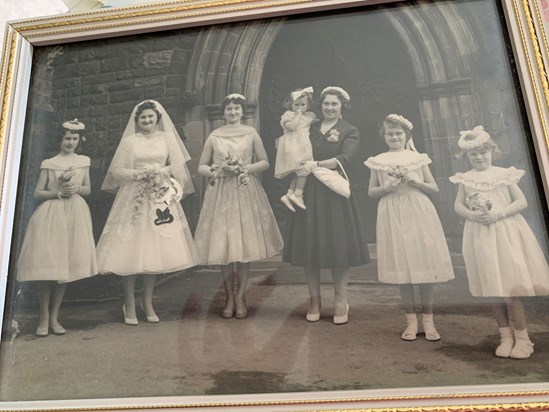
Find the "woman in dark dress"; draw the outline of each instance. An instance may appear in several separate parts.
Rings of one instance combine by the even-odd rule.
[[[320,293],[320,272],[323,267],[331,269],[334,288],[334,324],[345,324],[348,320],[347,281],[350,267],[363,265],[370,261],[357,205],[352,193],[349,199],[337,194],[321,182],[311,173],[318,166],[333,169],[338,168],[338,160],[344,167],[348,167],[359,146],[359,130],[341,117],[342,111],[350,108],[350,98],[346,91],[338,87],[327,87],[322,91],[320,99],[322,120],[312,124],[310,130],[310,137],[315,161],[308,161],[296,171],[299,176],[309,176],[304,192],[306,210],[299,210],[290,217],[286,234],[283,260],[297,266],[304,266],[310,295],[310,302],[306,319],[312,322],[318,321],[320,317],[321,300]]]

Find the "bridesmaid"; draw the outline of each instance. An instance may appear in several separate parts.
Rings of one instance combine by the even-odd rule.
[[[89,172],[90,158],[75,153],[85,128],[84,124],[76,119],[62,123],[63,132],[60,136],[60,153],[52,158],[44,160],[41,165],[39,179],[33,196],[42,202],[30,219],[25,235],[20,255],[17,264],[17,281],[31,281],[37,284],[40,316],[35,336],[46,337],[50,330],[57,335],[63,335],[66,331],[58,320],[59,311],[66,288],[67,283],[95,275],[97,271],[95,244],[93,236],[91,215],[87,204],[83,198],[91,193]]]
[[[199,255],[200,264],[221,265],[221,272],[226,292],[226,302],[221,314],[222,318],[232,318],[243,319],[247,317],[247,309],[245,299],[245,290],[251,262],[277,255],[283,247],[282,238],[267,197],[259,179],[259,173],[268,169],[269,165],[262,140],[253,127],[241,123],[246,103],[245,97],[236,93],[225,96],[220,107],[227,124],[211,132],[205,143],[199,163],[198,172],[209,179],[195,235],[195,241]],[[234,294],[235,270],[236,269],[237,290]]]

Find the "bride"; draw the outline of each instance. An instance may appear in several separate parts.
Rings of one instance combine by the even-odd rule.
[[[148,99],[135,106],[118,147],[112,160],[101,189],[116,194],[115,199],[97,247],[99,273],[113,273],[122,277],[125,295],[123,309],[125,324],[138,325],[134,292],[137,274],[143,274],[144,289],[142,302],[147,321],[153,323],[160,322],[152,303],[156,274],[181,270],[196,265],[198,258],[193,239],[183,210],[179,202],[182,197],[195,191],[186,164],[190,157],[169,116],[160,103]]]

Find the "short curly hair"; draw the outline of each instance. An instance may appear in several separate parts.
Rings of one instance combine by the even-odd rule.
[[[159,121],[160,122],[162,115],[157,108],[156,104],[154,102],[150,101],[147,100],[138,105],[135,115],[135,122],[137,123],[139,117],[144,111],[148,109],[152,110],[156,113],[157,117],[157,125]]]

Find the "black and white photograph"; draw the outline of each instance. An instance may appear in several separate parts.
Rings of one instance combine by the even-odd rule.
[[[4,212],[14,211],[4,231],[3,315],[0,351],[0,407],[41,406],[41,402],[119,399],[163,398],[162,404],[205,403],[226,395],[236,395],[227,405],[262,395],[274,405],[281,394],[308,400],[424,394],[539,393],[539,403],[549,397],[549,247],[545,155],[548,150],[535,118],[527,71],[517,53],[512,17],[501,0],[432,0],[364,4],[190,25],[185,27],[34,45],[25,102],[16,107],[22,138],[6,146]],[[537,104],[548,104],[541,92]]]

